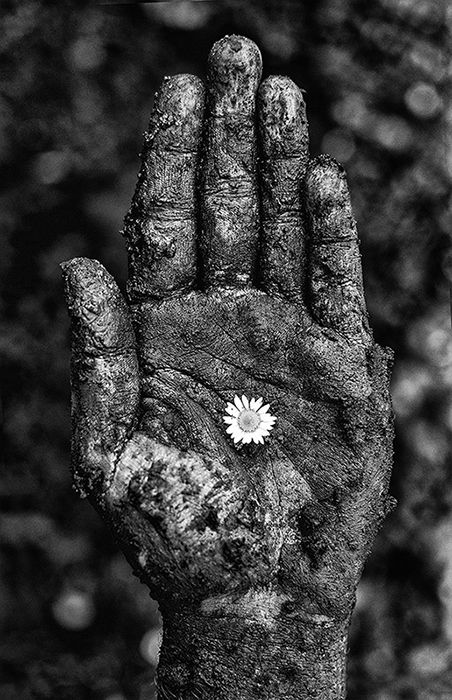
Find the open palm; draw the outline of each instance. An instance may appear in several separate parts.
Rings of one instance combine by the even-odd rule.
[[[261,62],[257,46],[242,37],[229,37],[216,43],[210,55],[206,110],[201,80],[183,74],[163,81],[145,139],[142,168],[124,231],[129,251],[128,306],[113,280],[97,261],[76,259],[64,264],[68,301],[73,321],[74,470],[77,483],[109,521],[134,567],[164,608],[201,601],[206,605],[219,605],[260,588],[272,589],[285,599],[295,600],[312,617],[348,618],[365,555],[385,511],[392,437],[388,379],[388,353],[374,344],[365,312],[357,237],[343,170],[328,156],[309,160],[307,128],[302,91],[288,78],[270,77],[260,84]],[[236,396],[261,397],[277,420],[264,444],[234,445],[223,421],[227,405]]]

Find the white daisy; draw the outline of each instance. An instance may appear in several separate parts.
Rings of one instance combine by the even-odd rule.
[[[267,437],[274,426],[277,417],[268,414],[269,404],[263,405],[263,397],[256,399],[252,398],[249,400],[244,394],[240,400],[237,394],[234,398],[234,403],[227,403],[226,412],[228,415],[223,417],[224,422],[228,424],[226,431],[229,434],[236,444],[241,442],[245,444],[253,442],[264,444],[264,437]]]

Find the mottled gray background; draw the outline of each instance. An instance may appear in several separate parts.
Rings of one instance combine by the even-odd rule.
[[[190,71],[202,76],[211,43],[227,33],[244,33],[259,44],[264,58],[264,74],[286,73],[306,90],[313,153],[329,152],[346,166],[361,237],[367,300],[377,340],[396,349],[393,395],[397,421],[396,461],[392,489],[400,504],[380,534],[359,591],[352,636],[349,670],[349,700],[435,699],[452,697],[452,355],[446,253],[450,240],[450,191],[452,178],[450,85],[452,73],[447,50],[452,13],[441,0],[345,0],[242,2],[237,0],[152,3],[93,4],[20,0],[4,3],[1,27],[0,159],[2,190],[0,195],[2,310],[0,341],[3,429],[0,499],[3,514],[0,523],[0,695],[1,699],[151,700],[158,645],[158,613],[145,588],[135,579],[97,514],[71,490],[69,467],[69,369],[68,328],[58,262],[78,255],[97,257],[124,285],[127,261],[119,231],[133,191],[141,140],[159,81],[167,74]]]

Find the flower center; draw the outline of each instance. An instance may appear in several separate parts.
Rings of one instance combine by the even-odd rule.
[[[257,429],[261,422],[261,418],[255,411],[251,410],[243,410],[239,415],[237,420],[240,428],[245,432],[252,432]]]

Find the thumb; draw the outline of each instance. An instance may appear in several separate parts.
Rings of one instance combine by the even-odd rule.
[[[139,393],[138,369],[134,336],[128,308],[114,279],[98,261],[85,258],[76,258],[61,264],[65,286],[65,294],[71,321],[72,349],[71,372],[72,406],[72,462],[75,485],[82,496],[93,496],[97,500],[105,490],[112,475],[115,463],[132,429],[138,405]]]

